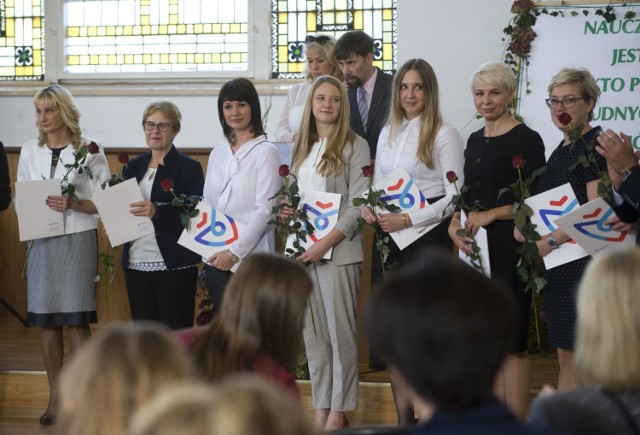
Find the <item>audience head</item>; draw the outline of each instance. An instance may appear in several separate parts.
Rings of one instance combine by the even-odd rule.
[[[373,61],[373,40],[369,35],[362,31],[349,31],[342,35],[335,44],[334,51],[334,56],[337,61],[346,81],[350,88],[356,88],[360,86],[368,80],[374,72]]]
[[[332,36],[324,35],[316,35],[318,36],[308,35],[305,41],[305,54],[306,60],[304,69],[305,79],[312,81],[323,75],[330,75],[342,80],[342,73],[334,57],[333,52],[335,44],[335,40]]]
[[[514,98],[517,84],[514,73],[507,65],[502,62],[488,62],[483,64],[474,72],[471,82],[471,88],[475,107],[477,111],[486,121],[495,121],[505,116],[510,117],[509,107]]]
[[[308,300],[312,288],[312,284],[305,269],[296,261],[273,255],[258,253],[247,257],[227,284],[220,309],[209,328],[193,343],[192,352],[201,366],[207,379],[212,380],[243,370],[251,370],[254,361],[260,352],[265,352],[286,370],[294,372]]]
[[[309,435],[313,432],[300,405],[267,381],[252,375],[240,375],[224,380],[212,387],[200,384],[186,384],[174,386],[166,390],[135,414],[130,428],[130,435]]]
[[[342,152],[347,143],[354,141],[354,136],[350,129],[349,120],[350,111],[347,93],[342,83],[336,78],[332,76],[322,76],[314,81],[307,97],[302,117],[300,130],[295,143],[292,155],[292,169],[295,174],[302,163],[308,155],[314,143],[320,139],[319,127],[323,125],[330,130],[326,138],[326,150],[317,168],[319,174],[325,176],[337,173],[343,167]]]
[[[221,89],[218,98],[218,107],[219,119],[222,126],[225,137],[229,142],[235,142],[235,129],[248,127],[252,130],[254,137],[265,134],[262,122],[261,108],[258,94],[254,86],[251,81],[245,78],[238,78],[225,83]],[[248,104],[249,108],[247,115],[250,115],[250,119],[242,117],[241,121],[242,125],[233,123],[230,124],[230,120],[226,112],[232,110],[232,102]]]
[[[549,96],[547,100],[547,104],[550,110],[552,120],[558,129],[565,131],[581,123],[586,124],[594,118],[594,110],[601,92],[595,80],[589,71],[583,68],[564,68],[553,77],[548,88]],[[571,124],[567,125],[562,124],[558,118],[559,114],[567,112],[572,118]]]
[[[585,271],[578,291],[575,365],[578,376],[588,385],[600,385],[606,389],[614,391],[640,391],[640,294],[639,290],[640,276],[640,246],[624,250],[605,253],[594,258]]]
[[[181,128],[181,113],[177,106],[170,101],[161,100],[149,103],[144,110],[142,120],[142,124],[147,144],[152,150],[159,150],[166,151],[170,149],[176,136],[179,132]]]
[[[90,433],[99,433],[104,435],[124,433],[133,412],[164,387],[183,379],[196,379],[196,368],[189,356],[180,345],[169,336],[167,329],[156,324],[138,323],[113,326],[95,336],[79,350],[62,376],[60,388],[60,397],[62,410],[57,428],[58,433],[66,435],[82,435]]]
[[[38,91],[35,96],[33,101],[36,112],[36,125],[39,130],[38,144],[43,147],[47,142],[47,133],[57,132],[61,128],[66,127],[72,145],[76,150],[81,144],[81,129],[79,124],[80,112],[71,93],[65,88],[59,85],[50,85]]]
[[[490,398],[495,377],[509,349],[517,316],[513,296],[501,282],[489,280],[448,253],[432,250],[423,252],[410,263],[396,271],[373,294],[368,319],[369,333],[373,338],[372,347],[392,371],[399,373],[421,398],[443,409],[456,410],[480,404]]]

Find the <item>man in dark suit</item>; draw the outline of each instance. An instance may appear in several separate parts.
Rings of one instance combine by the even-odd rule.
[[[5,209],[9,206],[11,198],[11,194],[9,172],[7,160],[4,148],[2,142],[0,142],[0,211]]]
[[[369,145],[371,160],[375,159],[377,144],[380,133],[387,120],[390,104],[392,88],[392,76],[383,72],[373,65],[373,41],[371,37],[362,31],[351,31],[344,34],[336,43],[334,49],[334,56],[344,76],[349,89],[348,93],[350,109],[350,126],[355,133],[366,139]]]
[[[638,163],[640,156],[640,150],[635,152],[630,137],[622,133],[618,135],[610,129],[598,135],[598,145],[595,150],[607,160],[608,172],[612,183],[614,211],[622,222],[639,224],[640,220],[640,167]],[[636,226],[636,244],[640,244],[640,233]]]
[[[495,399],[492,392],[495,377],[509,351],[518,317],[515,299],[508,288],[501,281],[489,279],[453,257],[450,252],[432,250],[423,252],[411,262],[400,267],[374,293],[368,313],[367,324],[374,348],[387,365],[389,371],[404,382],[413,393],[421,424],[411,435],[447,435],[454,434],[477,435],[541,435],[549,432],[520,425],[506,407]]]

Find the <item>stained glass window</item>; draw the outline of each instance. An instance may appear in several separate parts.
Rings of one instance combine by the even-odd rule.
[[[44,15],[42,0],[0,0],[0,81],[14,80],[43,80],[44,76]]]
[[[248,67],[248,5],[251,0],[67,0],[65,16],[66,30],[66,73],[204,72],[209,71],[246,71]]]
[[[397,37],[396,20],[396,0],[272,0],[272,78],[301,78],[305,60],[304,55],[304,40],[307,35],[319,33],[333,35],[337,39],[348,30],[363,30],[374,39],[374,64],[390,74],[396,70],[396,41]]]

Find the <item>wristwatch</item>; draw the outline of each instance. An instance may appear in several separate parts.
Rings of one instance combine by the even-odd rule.
[[[239,257],[233,253],[229,248],[227,251],[229,258],[233,263],[237,263],[239,261]]]
[[[638,168],[638,164],[636,164],[631,167],[622,171],[621,174],[621,178],[623,182],[624,182],[629,175],[637,168]]]
[[[554,236],[549,235],[547,241],[547,242],[551,247],[553,249],[557,249],[560,247],[556,240],[552,237]]]

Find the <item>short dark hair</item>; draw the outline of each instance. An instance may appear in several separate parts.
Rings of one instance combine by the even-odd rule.
[[[494,379],[510,347],[517,319],[515,299],[505,284],[490,280],[444,251],[430,250],[423,252],[412,262],[399,269],[373,293],[367,320],[373,351],[390,367],[397,369],[417,393],[440,408],[455,410],[477,405],[491,398]]]
[[[258,94],[254,86],[251,81],[245,78],[237,78],[224,84],[220,91],[218,98],[218,106],[219,118],[225,136],[229,142],[233,142],[233,137],[232,129],[228,126],[224,120],[223,106],[225,102],[232,101],[247,102],[251,108],[251,126],[256,136],[265,134],[262,123],[261,108]]]
[[[369,35],[362,31],[349,31],[341,36],[336,43],[334,49],[334,57],[338,60],[346,60],[354,54],[364,57],[373,53],[373,40]]]

